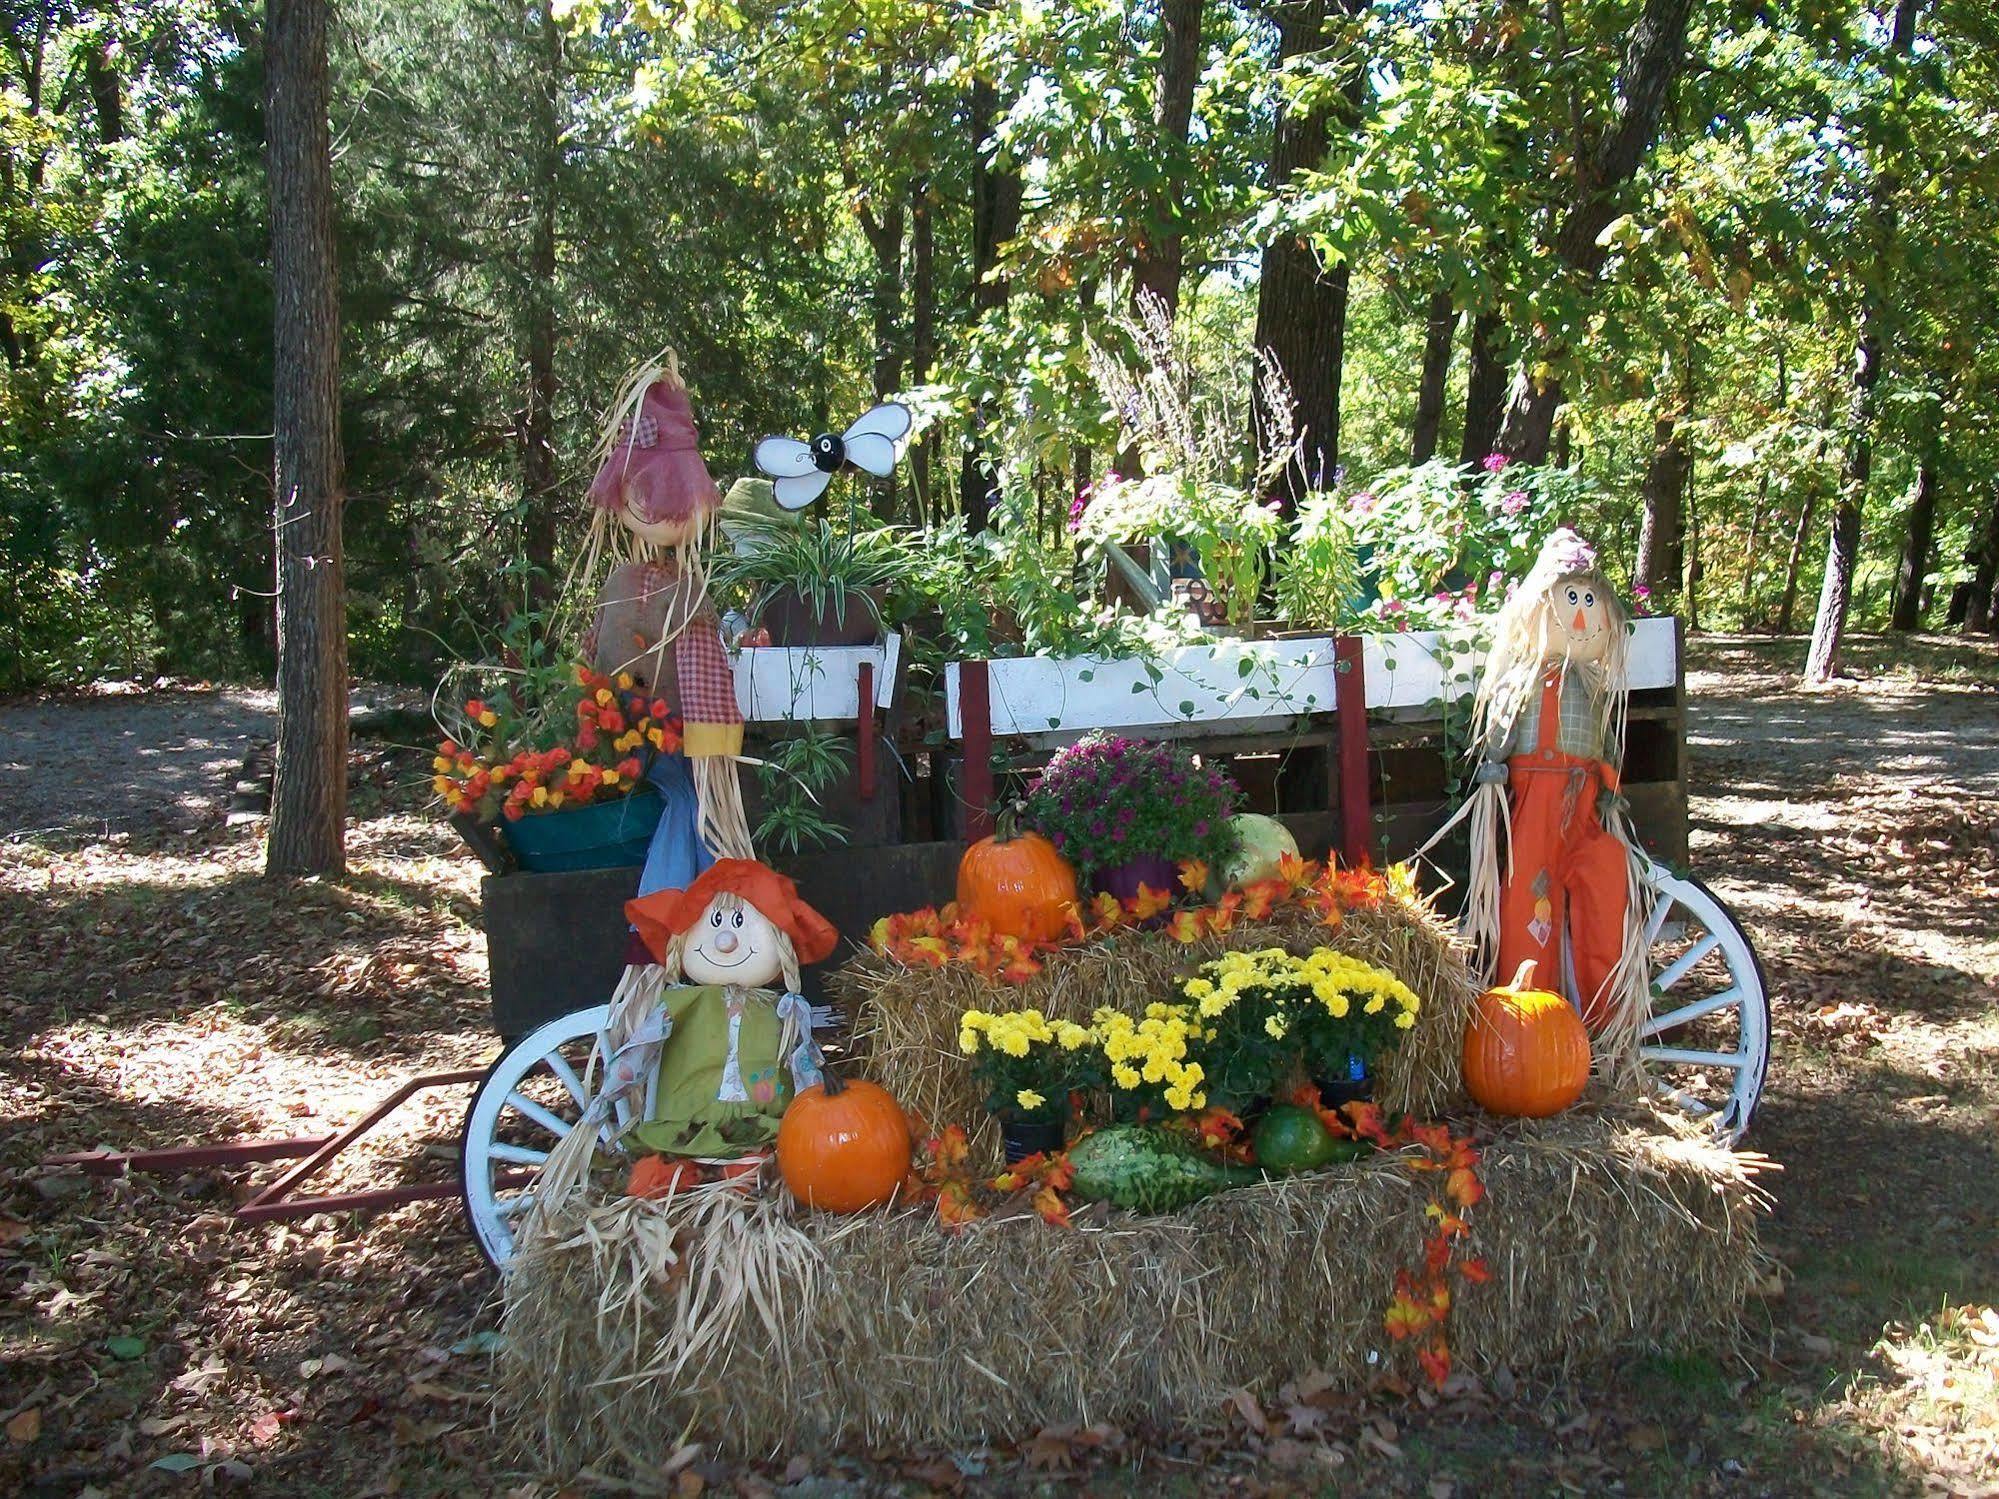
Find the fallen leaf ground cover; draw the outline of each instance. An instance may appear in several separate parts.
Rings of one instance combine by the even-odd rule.
[[[1927,638],[1855,643],[1857,682],[1825,694],[1797,690],[1798,642],[1703,641],[1694,648],[1694,863],[1753,930],[1771,983],[1776,1031],[1771,1077],[1751,1144],[1781,1162],[1768,1238],[1780,1264],[1740,1352],[1547,1375],[1457,1376],[1445,1390],[1290,1388],[1263,1402],[1239,1395],[1214,1432],[1045,1431],[961,1453],[822,1455],[736,1469],[683,1449],[659,1482],[678,1493],[1124,1492],[1804,1494],[1993,1493],[1999,1465],[1999,916],[1999,651]],[[554,1493],[585,1478],[520,1471],[485,1407],[496,1324],[490,1283],[451,1202],[245,1228],[228,1215],[277,1165],[106,1180],[41,1164],[52,1153],[329,1132],[414,1072],[481,1065],[498,1049],[487,1024],[476,866],[423,808],[424,754],[371,740],[359,743],[349,877],[277,887],[260,878],[256,827],[224,824],[229,777],[214,770],[169,776],[170,816],[127,794],[111,826],[44,816],[0,828],[0,1492],[47,1495],[231,1492],[310,1495]],[[415,1099],[314,1190],[450,1179],[463,1089]],[[61,772],[36,760],[37,801],[88,801],[99,761]],[[41,745],[63,749],[60,705],[33,704]]]

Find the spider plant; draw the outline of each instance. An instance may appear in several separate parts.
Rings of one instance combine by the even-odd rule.
[[[912,553],[903,533],[892,527],[866,528],[836,527],[822,517],[798,526],[778,526],[743,518],[735,523],[748,542],[739,553],[715,556],[710,565],[710,584],[739,594],[753,620],[787,590],[795,591],[811,614],[845,625],[848,607],[856,600],[879,620],[876,593],[907,578],[912,570]]]

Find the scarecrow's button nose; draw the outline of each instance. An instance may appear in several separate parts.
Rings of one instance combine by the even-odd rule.
[[[738,945],[738,938],[733,932],[725,931],[717,936],[713,944],[717,952],[727,955],[734,952]]]

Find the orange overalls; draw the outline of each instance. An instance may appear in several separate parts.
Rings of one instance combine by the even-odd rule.
[[[1554,670],[1544,680],[1532,750],[1518,744],[1508,762],[1512,824],[1511,861],[1500,893],[1498,974],[1511,976],[1527,958],[1537,960],[1536,986],[1560,990],[1562,941],[1568,939],[1584,1021],[1594,1031],[1607,1006],[1607,982],[1622,954],[1628,897],[1626,847],[1603,827],[1598,805],[1599,791],[1617,791],[1619,772],[1603,760],[1565,752],[1560,746],[1562,732],[1561,674]]]

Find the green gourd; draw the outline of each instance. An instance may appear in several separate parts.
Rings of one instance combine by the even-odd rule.
[[[1216,1192],[1261,1181],[1262,1173],[1254,1169],[1227,1165],[1212,1160],[1184,1137],[1155,1126],[1128,1124],[1108,1127],[1086,1136],[1068,1149],[1067,1158],[1074,1172],[1073,1193],[1082,1199],[1104,1201],[1141,1212],[1165,1212],[1181,1208]]]

